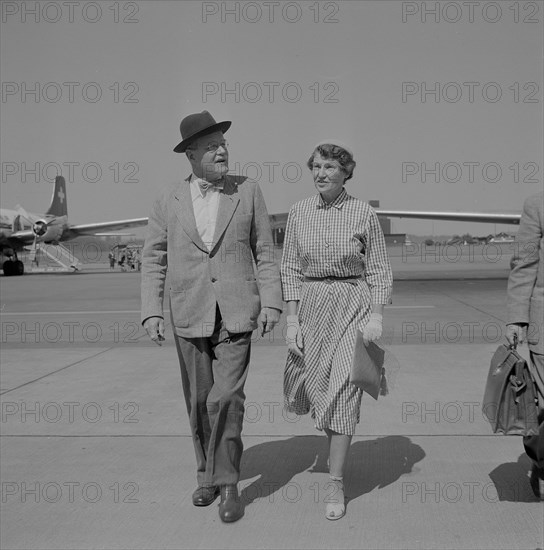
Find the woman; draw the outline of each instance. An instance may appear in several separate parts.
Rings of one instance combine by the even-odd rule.
[[[335,486],[333,496],[326,505],[325,518],[332,520],[340,519],[345,513],[343,474],[351,439],[359,419],[362,391],[349,381],[357,328],[362,331],[365,344],[381,337],[383,305],[389,303],[392,286],[392,274],[382,231],[376,214],[368,204],[347,194],[343,186],[352,176],[356,164],[350,148],[336,140],[328,140],[316,146],[307,164],[311,171],[318,194],[295,204],[290,210],[286,229],[281,267],[283,298],[287,305],[287,335],[288,355],[286,368],[304,368],[306,373],[305,387],[311,415],[317,429],[326,431],[329,442],[329,469],[331,481]]]

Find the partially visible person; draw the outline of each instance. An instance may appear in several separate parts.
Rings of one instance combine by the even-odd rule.
[[[129,249],[127,249],[127,266],[129,271],[133,270],[134,267],[133,262],[133,252]]]
[[[289,210],[280,272],[284,300],[287,304],[287,339],[288,349],[287,368],[294,366],[306,370],[306,389],[310,403],[310,413],[318,430],[324,430],[329,439],[329,470],[335,493],[326,505],[325,515],[328,520],[340,519],[345,513],[345,501],[343,480],[345,464],[356,425],[359,421],[362,390],[350,383],[350,372],[357,330],[362,330],[365,343],[379,339],[382,333],[382,318],[384,305],[389,303],[392,289],[392,273],[382,230],[376,214],[368,204],[349,195],[344,187],[353,174],[356,163],[349,147],[336,140],[326,140],[315,147],[307,164],[311,171],[318,194],[297,203]]]
[[[539,435],[523,437],[525,451],[532,461],[532,467],[530,475],[530,483],[536,497],[544,501],[544,331],[543,327],[544,319],[544,193],[526,198],[515,245],[515,252],[511,262],[511,270],[508,283],[506,339],[514,346],[516,338],[519,344],[527,341],[530,352],[530,370],[537,390],[538,404],[537,420],[539,425]]]
[[[111,271],[113,271],[115,266],[115,257],[112,251],[110,251],[108,255],[110,270]]]

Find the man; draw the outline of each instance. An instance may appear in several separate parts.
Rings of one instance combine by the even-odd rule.
[[[508,283],[508,315],[506,337],[510,344],[514,344],[516,339],[520,343],[527,340],[530,352],[530,369],[537,390],[539,435],[523,437],[524,449],[533,462],[530,478],[531,487],[537,497],[544,501],[544,332],[543,328],[544,316],[544,195],[540,193],[526,199],[524,206],[516,242],[516,250],[511,262],[512,267]]]
[[[219,516],[225,523],[237,520],[244,514],[237,488],[243,446],[241,436],[245,397],[244,388],[249,361],[252,331],[258,327],[261,335],[272,330],[279,320],[282,304],[278,268],[273,257],[272,237],[267,210],[259,186],[245,177],[228,175],[228,152],[224,134],[231,125],[230,121],[217,123],[208,111],[184,117],[180,126],[182,140],[173,151],[180,153],[185,152],[193,171],[186,180],[163,191],[155,202],[150,216],[142,263],[142,322],[151,339],[159,345],[164,338],[164,324],[162,304],[167,268],[170,276],[170,309],[184,392],[196,454],[198,487],[193,494],[193,505],[209,506],[220,493]]]

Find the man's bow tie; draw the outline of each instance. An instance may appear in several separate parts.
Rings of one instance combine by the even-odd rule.
[[[209,182],[204,180],[200,180],[199,182],[199,186],[203,194],[204,194],[209,190],[222,190],[224,187],[224,180],[222,179],[215,182]]]

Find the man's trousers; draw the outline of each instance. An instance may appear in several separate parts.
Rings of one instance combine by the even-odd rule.
[[[526,453],[532,460],[535,465],[539,468],[541,477],[544,478],[544,355],[530,352],[530,359],[531,363],[530,367],[532,376],[535,383],[538,400],[538,412],[539,434],[532,436],[524,437],[523,441]]]
[[[244,388],[248,370],[252,332],[240,333],[228,333],[225,329],[218,307],[213,335],[209,337],[197,338],[185,338],[175,335],[176,347],[180,364],[183,390],[186,403],[197,462],[197,481],[199,486],[214,486],[236,484],[239,479],[241,458],[243,450],[241,435],[243,422],[245,393]]]

